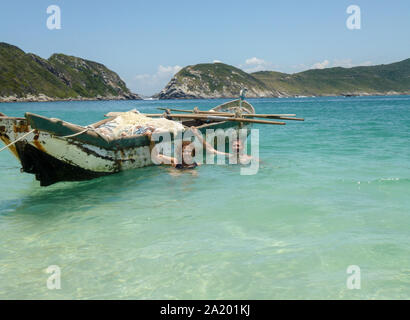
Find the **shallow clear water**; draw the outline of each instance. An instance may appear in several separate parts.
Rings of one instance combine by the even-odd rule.
[[[285,126],[254,126],[260,130],[260,169],[256,176],[240,176],[238,167],[205,165],[198,168],[196,176],[189,173],[173,175],[168,168],[154,167],[139,169],[85,182],[61,183],[42,189],[31,174],[20,174],[18,162],[7,151],[0,154],[0,298],[47,299],[53,298],[222,299],[330,298],[334,299],[377,298],[410,298],[410,97],[392,97],[268,99],[249,100],[259,113],[294,113],[305,118],[306,122],[290,122]],[[105,112],[135,108],[152,113],[157,106],[211,108],[224,100],[202,100],[198,101],[144,101],[25,103],[0,104],[0,111],[10,115],[21,116],[28,111],[81,124],[98,121]],[[45,271],[50,264],[61,267],[61,290],[48,290],[46,284],[49,275]],[[358,265],[361,271],[361,290],[349,290],[346,286],[348,265]]]

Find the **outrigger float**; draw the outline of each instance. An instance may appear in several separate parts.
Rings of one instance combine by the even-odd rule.
[[[41,186],[48,186],[61,181],[74,181],[87,180],[123,171],[152,165],[149,146],[150,142],[147,136],[142,134],[112,139],[98,133],[97,129],[117,117],[121,113],[113,112],[106,114],[107,118],[98,122],[85,127],[77,125],[58,119],[46,117],[27,112],[24,118],[10,117],[0,113],[0,138],[5,145],[0,151],[9,149],[22,165],[21,171],[35,175]],[[222,104],[208,111],[190,110],[179,110],[180,114],[171,113],[176,109],[168,109],[162,114],[148,114],[144,116],[155,117],[164,117],[170,120],[179,120],[185,129],[194,126],[204,133],[206,129],[248,128],[254,123],[277,124],[281,125],[285,122],[260,120],[253,118],[264,118],[288,120],[304,120],[292,117],[296,115],[257,115],[252,105],[243,99],[239,99]]]

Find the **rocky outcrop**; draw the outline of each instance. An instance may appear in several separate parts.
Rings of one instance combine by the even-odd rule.
[[[224,98],[237,98],[241,89],[248,88],[247,97],[277,97],[281,94],[275,90],[271,90],[265,87],[263,83],[252,76],[235,67],[220,63],[214,63],[212,64],[202,64],[191,66],[187,66],[177,73],[160,93],[153,97],[161,99],[201,99]]]
[[[163,90],[157,95],[154,96],[154,98],[165,99],[193,99],[202,97],[204,95],[200,92],[191,92],[185,88],[184,89],[184,85],[179,85],[178,81],[176,77],[173,77]]]

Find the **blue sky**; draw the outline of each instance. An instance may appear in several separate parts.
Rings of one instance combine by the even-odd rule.
[[[145,1],[49,0],[14,0],[1,3],[0,11],[0,40],[17,46],[27,52],[33,52],[47,59],[52,53],[63,53],[97,61],[116,71],[134,92],[149,95],[159,91],[179,68],[191,64],[219,61],[239,67],[247,71],[266,69],[292,73],[315,67],[349,66],[388,63],[410,58],[410,0],[387,1],[377,0],[316,0],[256,1],[206,0]],[[47,7],[54,4],[60,6],[62,29],[50,30],[46,27]],[[346,27],[347,7],[353,4],[361,8],[361,30],[350,30]]]

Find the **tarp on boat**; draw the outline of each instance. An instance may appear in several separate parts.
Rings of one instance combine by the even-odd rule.
[[[181,123],[163,118],[151,118],[139,113],[135,111],[128,111],[130,112],[125,112],[95,129],[96,132],[107,137],[114,139],[133,136],[146,133],[147,131],[156,132],[170,132],[176,135],[184,130],[184,127]]]

